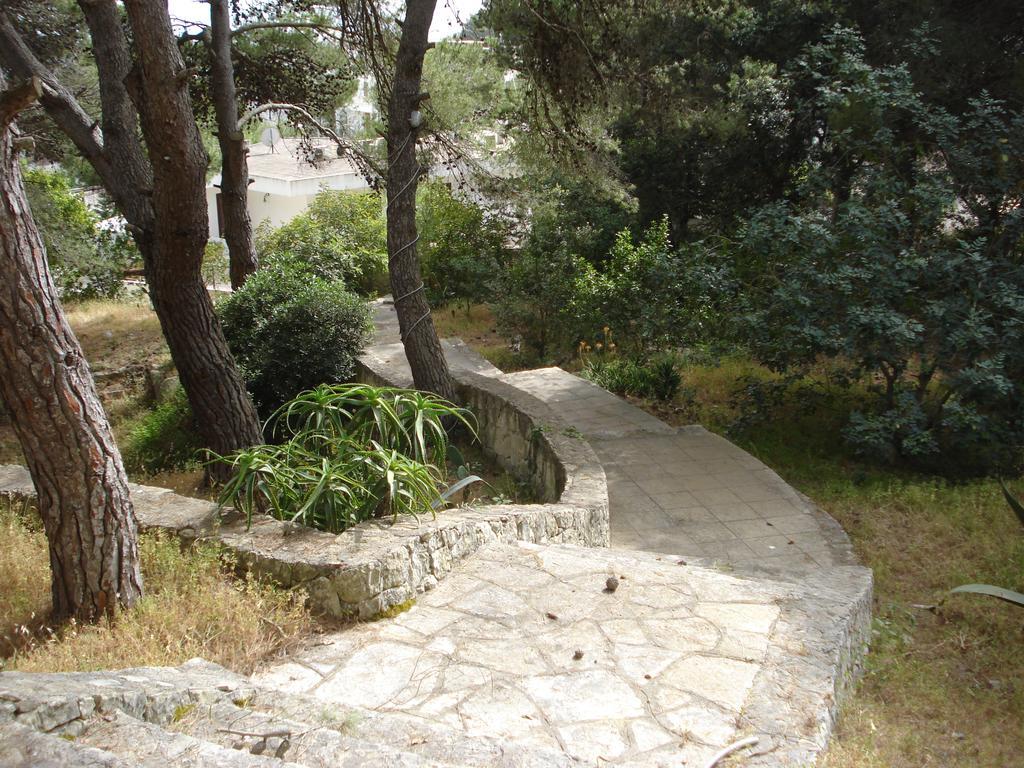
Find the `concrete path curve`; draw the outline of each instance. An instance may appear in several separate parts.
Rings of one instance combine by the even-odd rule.
[[[555,367],[504,374],[459,340],[443,341],[449,367],[497,377],[553,407],[568,427],[574,429],[591,444],[605,468],[609,491],[612,547],[671,554],[779,576],[804,573],[817,568],[856,564],[848,539],[839,525],[763,463],[723,438],[697,425],[677,429],[588,381]],[[385,299],[374,303],[375,336],[372,350],[375,355],[407,369],[393,306]]]

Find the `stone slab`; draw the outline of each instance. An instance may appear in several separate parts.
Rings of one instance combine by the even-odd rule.
[[[563,753],[585,765],[613,764],[660,765],[700,764],[722,745],[751,734],[762,740],[747,765],[809,765],[824,746],[844,687],[856,674],[869,629],[870,574],[860,567],[820,571],[810,583],[755,580],[679,564],[676,559],[650,554],[550,545],[486,545],[411,609],[389,621],[357,625],[328,637],[286,662],[272,665],[253,678],[259,686],[314,697],[326,706],[355,707],[422,719],[438,725]],[[609,576],[619,579],[616,591],[606,591]]]

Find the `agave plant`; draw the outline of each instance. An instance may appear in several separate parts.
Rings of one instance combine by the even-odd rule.
[[[1014,604],[1020,607],[1024,607],[1024,594],[1009,589],[988,584],[968,584],[959,586],[951,590],[951,593],[966,593],[986,595]],[[1003,494],[1008,504],[1017,517],[1023,527],[1024,525],[1024,505],[1010,493],[1005,484],[1000,481]]]
[[[450,450],[449,429],[460,424],[475,437],[475,427],[469,412],[431,394],[411,390],[355,384],[321,386],[302,393],[279,409],[268,419],[267,430],[283,439],[282,443],[257,446],[212,459],[232,466],[232,480],[223,487],[219,503],[232,504],[243,511],[250,524],[255,512],[267,512],[274,517],[337,533],[370,517],[434,514],[451,493],[439,491],[445,478],[445,459]]]

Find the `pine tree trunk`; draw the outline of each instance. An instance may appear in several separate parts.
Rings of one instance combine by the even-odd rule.
[[[127,0],[126,5],[137,52],[133,97],[141,119],[142,130],[152,165],[155,223],[146,268],[153,303],[205,445],[220,454],[262,442],[257,414],[231,356],[200,271],[209,229],[205,203],[205,170],[207,160],[189,100],[185,67],[173,37],[166,4],[157,0]],[[225,469],[213,464],[214,476],[223,477]]]
[[[172,34],[166,4],[134,2],[133,37],[139,51],[138,64],[134,60],[115,0],[79,0],[89,31],[98,72],[102,120],[102,143],[94,123],[64,86],[35,58],[7,16],[0,10],[0,62],[20,77],[38,76],[47,84],[39,102],[97,172],[124,217],[143,257],[152,301],[197,422],[197,428],[204,444],[221,454],[262,442],[258,417],[225,342],[201,277],[201,264],[208,226],[205,203],[205,157],[187,93],[187,77]],[[148,154],[138,137],[140,112],[143,118]]]
[[[129,607],[143,594],[137,545],[137,526],[121,459],[81,349],[59,304],[41,239],[29,210],[13,145],[13,128],[0,118],[0,307],[0,396],[8,409],[38,495],[38,504],[49,546],[54,618],[88,622],[113,613],[116,607]],[[5,80],[0,72],[0,91]]]
[[[416,194],[421,170],[416,155],[417,128],[410,124],[410,115],[419,109],[423,60],[428,46],[427,38],[436,0],[408,0],[397,55],[388,112],[388,128],[387,139],[389,158],[386,183],[388,200],[387,215],[387,231],[390,282],[406,354],[416,387],[433,392],[450,400],[455,400],[454,384],[433,323],[423,287],[416,244]]]
[[[211,71],[211,88],[217,125],[217,134],[222,156],[221,197],[223,204],[223,229],[229,252],[231,285],[234,290],[241,288],[247,277],[258,268],[247,201],[249,179],[247,165],[247,150],[242,132],[238,126],[238,107],[231,54],[232,48],[229,4],[227,0],[210,0],[211,10],[210,50],[212,66]]]

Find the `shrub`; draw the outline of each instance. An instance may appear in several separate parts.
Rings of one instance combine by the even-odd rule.
[[[668,401],[674,398],[680,387],[682,380],[675,361],[671,356],[663,355],[646,362],[625,358],[614,358],[603,360],[589,360],[585,365],[582,375],[600,386],[612,392],[663,401]]]
[[[1021,255],[1020,179],[1024,177],[1024,115],[985,97],[972,101],[960,116],[923,103],[906,67],[873,67],[863,60],[863,44],[855,34],[841,30],[811,49],[806,65],[820,84],[811,106],[826,117],[829,131],[796,196],[755,210],[737,234],[734,259],[758,277],[745,290],[742,334],[760,361],[777,370],[804,371],[828,358],[848,368],[848,381],[868,381],[873,397],[848,423],[844,436],[859,453],[878,459],[904,462],[952,476],[1017,471],[1024,447],[1024,271]]]
[[[497,280],[495,315],[504,332],[517,335],[541,358],[560,346],[567,351],[580,339],[596,338],[597,328],[614,327],[618,344],[631,356],[645,360],[659,350],[681,346],[683,340],[693,340],[707,333],[702,328],[710,318],[708,295],[719,277],[706,259],[694,258],[690,250],[674,251],[669,239],[667,218],[652,224],[638,241],[629,230],[620,231],[608,256],[596,265],[573,250],[571,233],[560,233],[548,223],[532,233],[522,252],[510,261]]]
[[[575,282],[570,277],[584,267],[584,262],[562,246],[553,251],[546,251],[536,245],[528,245],[508,263],[497,279],[493,309],[498,326],[505,335],[513,337],[526,346],[532,355],[541,360],[559,348],[569,349],[580,334],[581,325],[574,313]]]
[[[434,306],[452,301],[463,301],[468,309],[472,303],[485,301],[489,297],[494,276],[500,263],[505,234],[497,220],[489,216],[478,206],[456,199],[446,185],[439,181],[431,181],[420,186],[417,210],[417,221],[420,238],[418,246],[428,299]]]
[[[230,348],[244,375],[260,413],[268,414],[300,392],[323,383],[335,383],[350,380],[355,372],[357,359],[369,337],[370,323],[368,308],[363,300],[347,290],[343,284],[281,268],[267,267],[250,276],[244,287],[218,303],[218,310]]]
[[[334,386],[322,385],[283,405],[271,418],[268,428],[286,440],[280,445],[260,445],[216,460],[230,464],[234,478],[225,486],[220,502],[234,504],[251,518],[254,512],[265,510],[277,518],[338,533],[368,518],[391,514],[395,517],[431,512],[443,501],[438,489],[445,477],[444,469],[448,446],[446,420],[472,429],[467,412],[438,397],[421,392],[357,384]]]
[[[577,317],[592,324],[600,323],[616,329],[619,344],[627,348],[635,355],[644,356],[675,341],[684,322],[681,294],[677,287],[679,272],[678,258],[669,241],[668,220],[664,218],[650,226],[638,243],[627,229],[619,233],[604,265],[599,269],[587,263],[576,273],[575,304]]]
[[[206,284],[215,288],[222,287],[230,287],[230,266],[228,250],[224,242],[210,240],[205,246],[202,267],[202,273],[203,279]]]
[[[166,399],[153,410],[145,414],[129,432],[123,451],[123,457],[126,468],[132,472],[143,472],[154,474],[163,471],[183,468],[195,462],[201,444],[196,434],[193,416],[184,390],[179,385]]]
[[[116,297],[122,290],[124,272],[135,252],[128,238],[120,233],[100,230],[98,218],[72,188],[70,179],[64,173],[39,169],[24,169],[26,190],[33,216],[40,230],[55,283],[62,298],[72,300]]]
[[[316,196],[307,211],[277,229],[262,223],[256,230],[256,250],[262,265],[300,271],[322,279],[343,281],[349,288],[363,295],[386,291],[388,285],[386,231],[383,204],[378,194],[332,191],[324,190]]]

